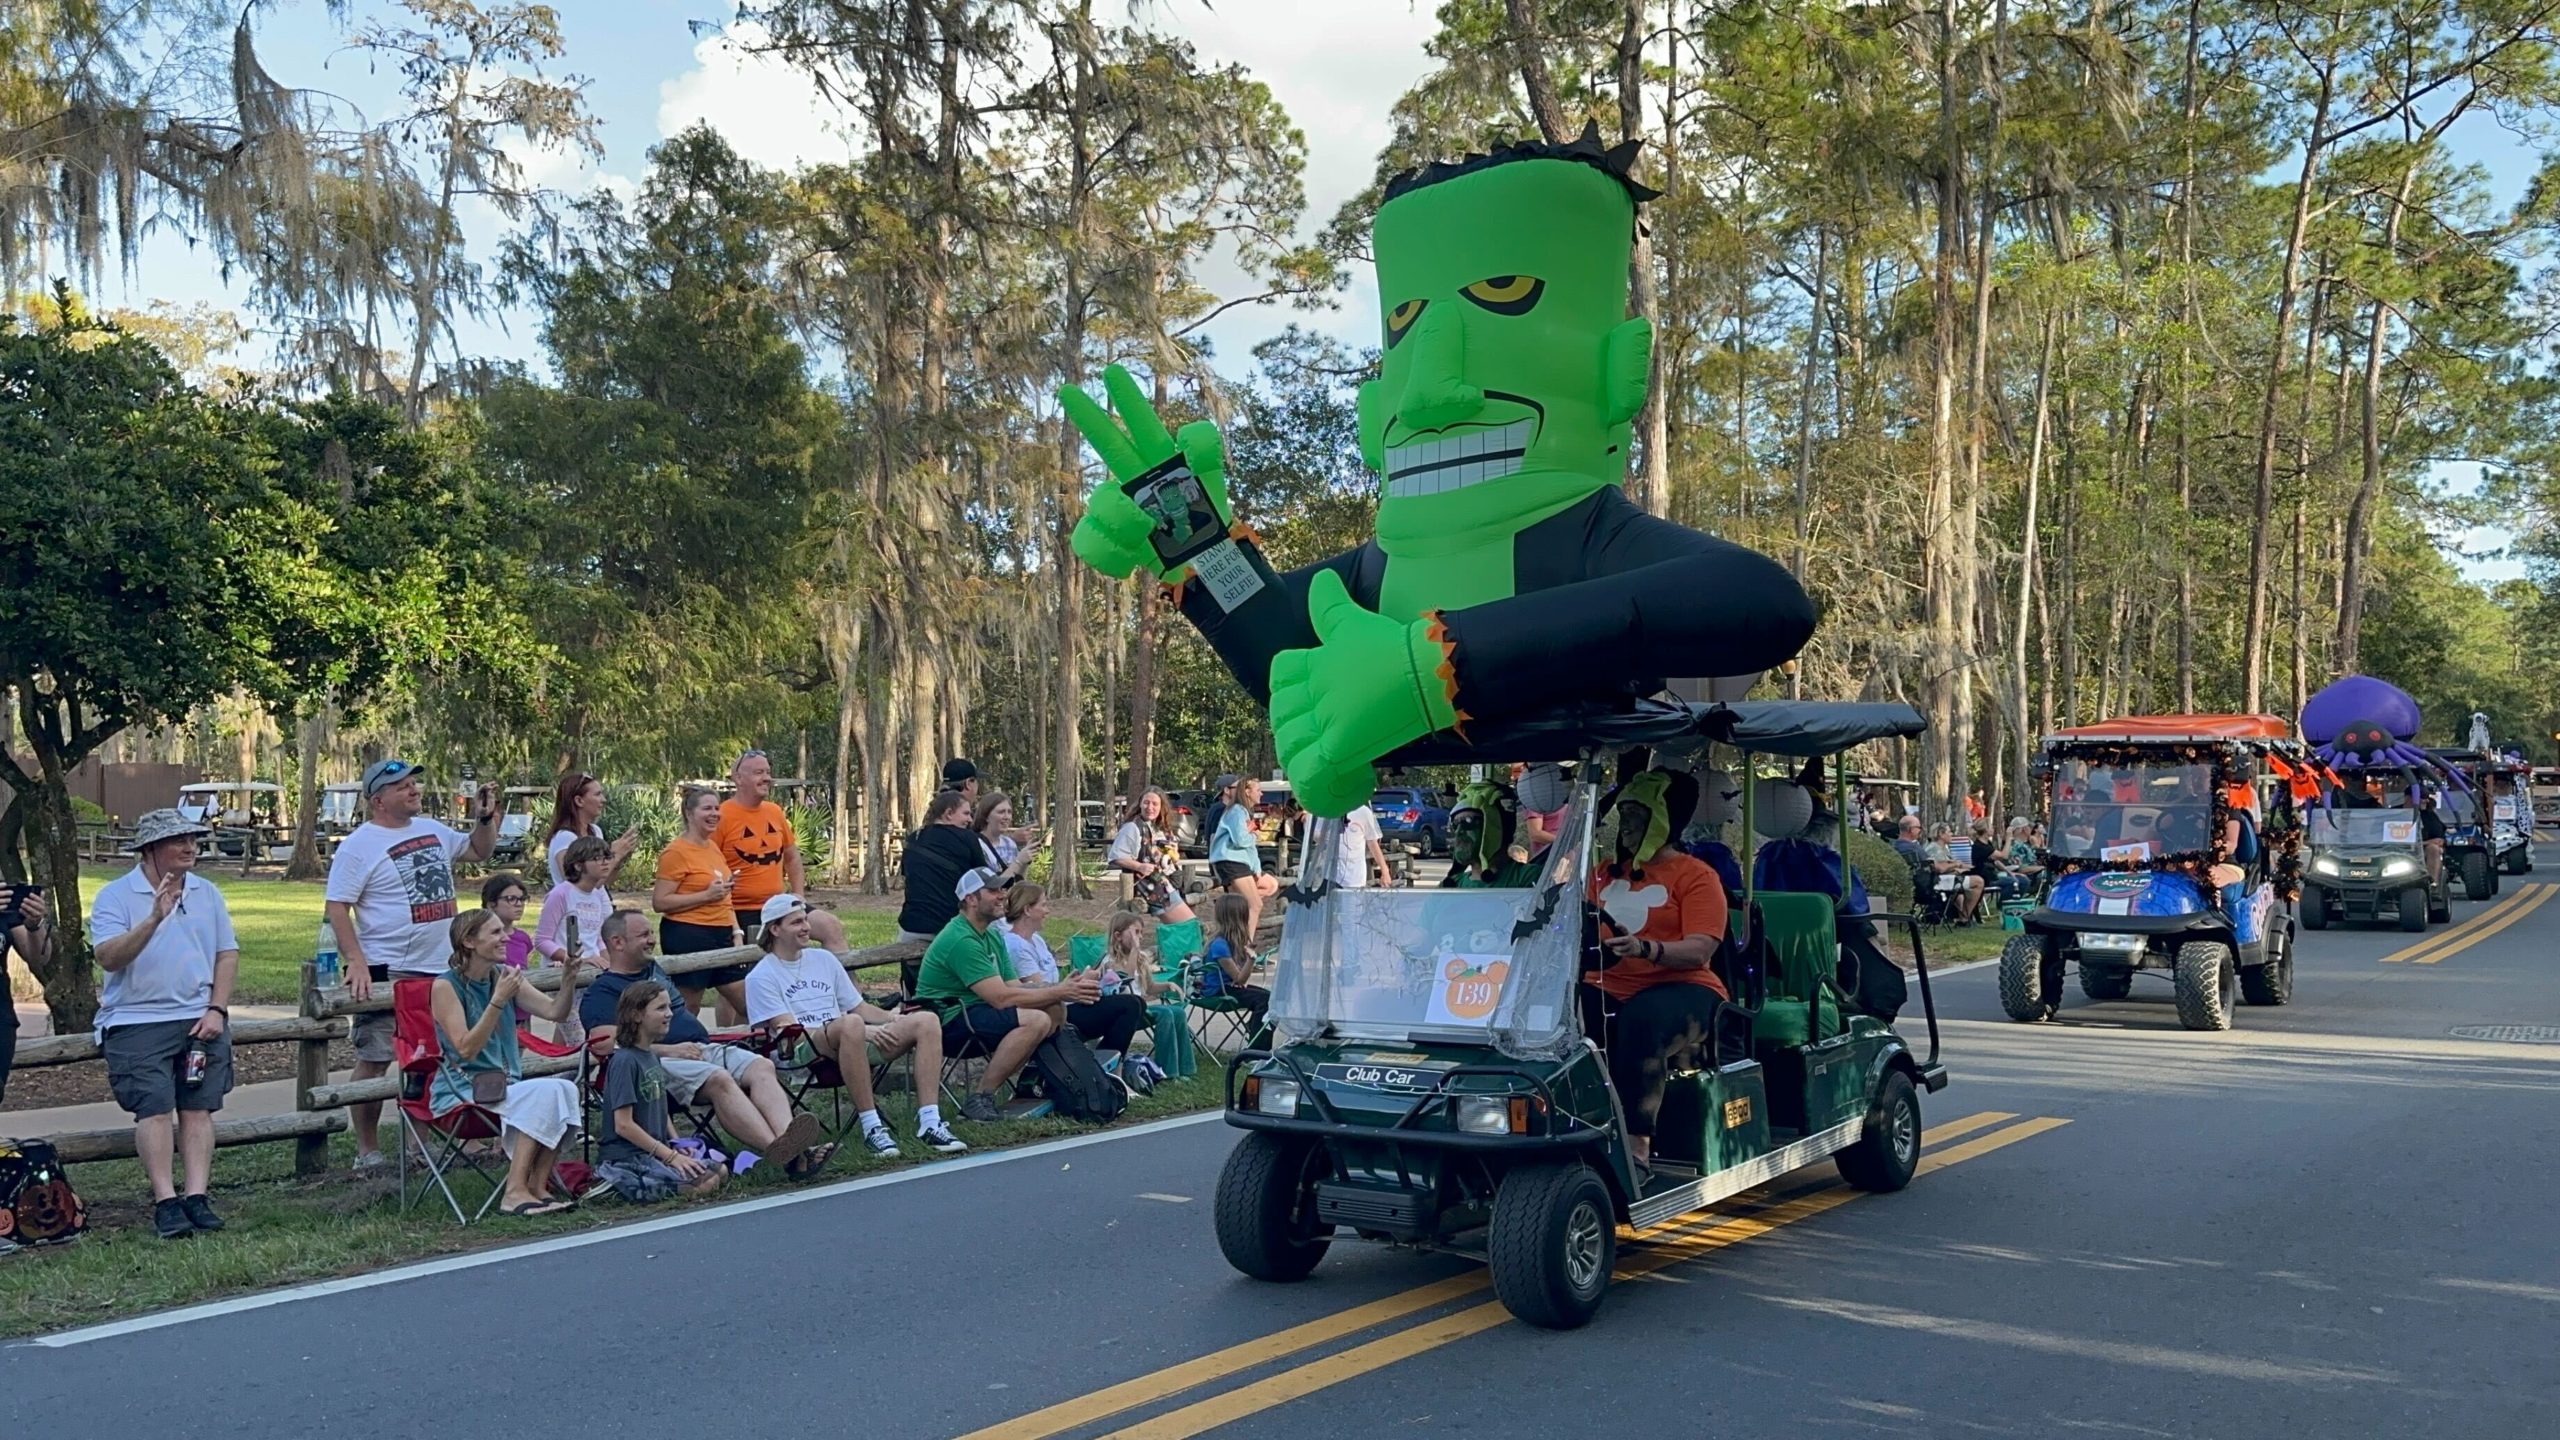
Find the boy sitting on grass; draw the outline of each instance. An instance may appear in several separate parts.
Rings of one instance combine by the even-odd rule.
[[[676,1149],[670,1124],[665,1069],[652,1047],[664,1040],[674,1013],[667,989],[655,981],[641,981],[624,990],[616,1006],[616,1046],[606,1063],[602,1105],[610,1119],[598,1149],[599,1173],[626,1201],[653,1202],[681,1193],[698,1196],[715,1192],[725,1180],[724,1172]]]

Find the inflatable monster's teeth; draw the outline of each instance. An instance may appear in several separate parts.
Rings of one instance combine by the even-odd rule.
[[[1463,430],[1399,446],[1388,451],[1389,495],[1400,498],[1442,493],[1515,473],[1522,467],[1525,449],[1534,436],[1534,421],[1522,420],[1497,427]]]

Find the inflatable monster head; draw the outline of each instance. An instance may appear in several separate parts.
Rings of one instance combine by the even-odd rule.
[[[1533,521],[1579,501],[1625,473],[1632,420],[1644,401],[1652,335],[1648,322],[1627,315],[1628,278],[1638,204],[1656,194],[1628,177],[1637,143],[1603,148],[1594,127],[1569,145],[1518,145],[1401,175],[1389,184],[1373,230],[1384,346],[1381,373],[1358,393],[1359,440],[1364,459],[1383,479],[1376,534],[1389,554],[1425,553]]]

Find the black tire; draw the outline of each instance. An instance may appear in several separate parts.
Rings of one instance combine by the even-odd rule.
[[[1240,1273],[1263,1281],[1292,1282],[1305,1278],[1322,1259],[1330,1243],[1333,1227],[1316,1224],[1311,1180],[1322,1164],[1322,1147],[1304,1139],[1251,1131],[1233,1148],[1218,1179],[1214,1218],[1219,1245],[1228,1262]]]
[[[2092,968],[2084,959],[2079,966],[2079,983],[2084,995],[2094,1001],[2112,1001],[2128,998],[2132,987],[2132,970],[2110,967]]]
[[[1835,1156],[1835,1165],[1842,1179],[1855,1189],[1888,1194],[1906,1188],[1915,1173],[1922,1146],[1922,1127],[1918,1091],[1907,1073],[1899,1069],[1889,1071],[1879,1089],[1860,1141]]]
[[[2459,872],[2466,899],[2476,902],[2487,900],[2495,896],[2498,887],[2495,874],[2485,853],[2478,851],[2466,851],[2459,858]]]
[[[2237,968],[2230,948],[2216,941],[2184,943],[2178,950],[2175,965],[2175,998],[2181,1025],[2190,1030],[2229,1030],[2237,996]]]
[[[1446,837],[1438,831],[1426,830],[1423,835],[1423,855],[1428,858],[1437,858],[1447,853]]]
[[[2430,920],[2432,908],[2426,886],[2412,885],[2399,892],[2396,900],[2399,929],[2405,932],[2414,933],[2423,931]]]
[[[1503,1176],[1497,1188],[1486,1248],[1496,1295],[1517,1319],[1545,1329],[1573,1329],[1586,1324],[1596,1313],[1606,1292],[1614,1264],[1616,1224],[1608,1188],[1595,1170],[1579,1161],[1518,1165]]]
[[[2242,969],[2239,975],[2242,1000],[2253,1006],[2281,1006],[2288,1003],[2293,989],[2294,961],[2292,937],[2280,928],[2270,930],[2267,941],[2270,956],[2263,964]]]
[[[2302,889],[2298,911],[2303,928],[2317,931],[2325,929],[2330,922],[2329,901],[2327,894],[2317,886],[2306,884]]]
[[[2530,869],[2529,859],[2521,848],[2507,852],[2501,859],[2501,868],[2506,875],[2522,875],[2528,873]]]
[[[1998,987],[2004,1012],[2015,1022],[2033,1022],[2049,1018],[2050,1011],[2042,994],[2042,940],[2034,935],[2016,934],[2005,940],[1999,960]]]

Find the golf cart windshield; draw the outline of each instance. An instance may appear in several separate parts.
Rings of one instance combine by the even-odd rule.
[[[1512,1058],[1560,1058],[1575,1040],[1574,987],[1578,980],[1584,887],[1596,789],[1582,786],[1541,866],[1539,884],[1531,889],[1351,888],[1328,886],[1302,904],[1294,901],[1280,948],[1270,1015],[1283,1045],[1322,1036],[1387,1042],[1485,1044]],[[1311,856],[1331,855],[1341,823],[1318,820],[1306,848]],[[1331,867],[1310,864],[1310,882]]]
[[[2414,812],[2404,809],[2345,809],[2311,810],[2306,836],[2315,848],[2365,847],[2416,850],[2421,842],[2420,820]]]
[[[2060,758],[2053,765],[2050,849],[2057,857],[2109,861],[2146,861],[2207,850],[2212,816],[2212,767],[2207,763],[2144,759],[2111,763],[2078,758]]]

